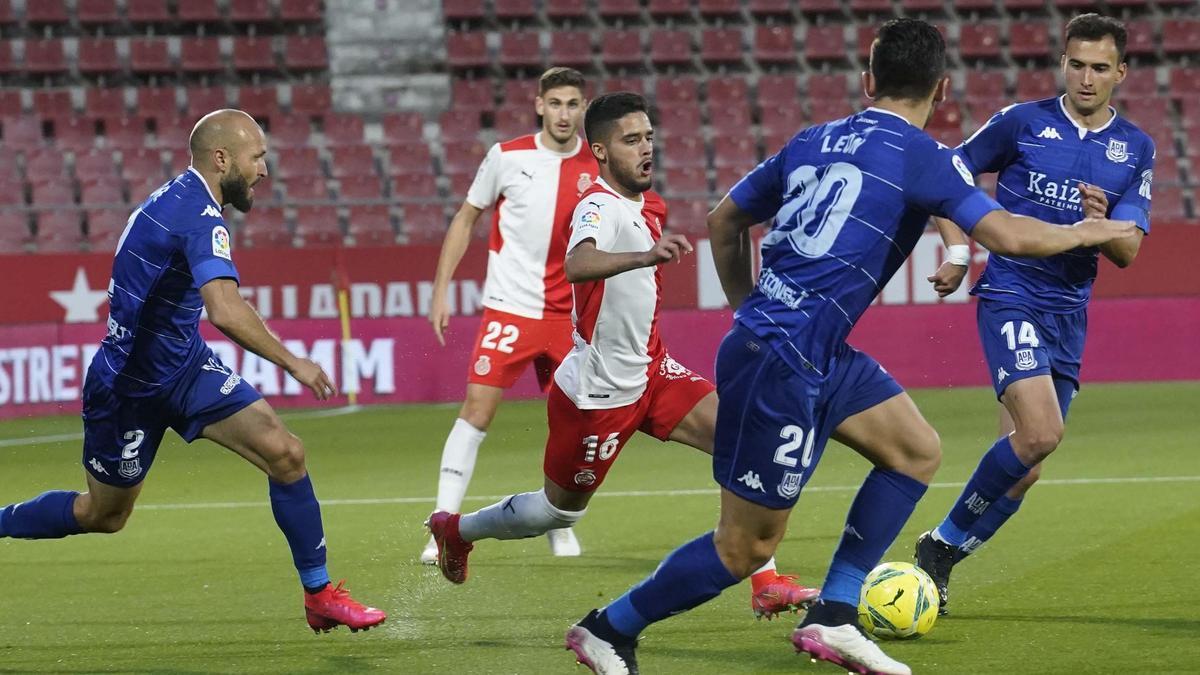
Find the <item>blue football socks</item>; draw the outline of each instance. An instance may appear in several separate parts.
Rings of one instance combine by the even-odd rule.
[[[994,502],[989,507],[970,529],[968,536],[961,548],[963,552],[969,554],[991,538],[1019,509],[1024,500],[1014,500],[1006,496],[1002,496]]]
[[[53,539],[83,533],[73,513],[74,502],[80,493],[73,491],[49,491],[27,501],[9,505],[0,510],[0,537],[7,537],[27,539]]]
[[[276,522],[283,533],[291,550],[295,566],[298,571],[302,585],[307,589],[318,590],[330,582],[326,567],[326,546],[319,504],[315,496],[310,478],[307,474],[302,479],[286,485],[269,480],[269,490],[272,509]]]
[[[1014,486],[1028,473],[1029,468],[1022,463],[1013,450],[1008,435],[1000,438],[984,455],[960,496],[946,518],[934,533],[936,538],[955,547],[960,547],[966,542],[970,531],[985,511]]]

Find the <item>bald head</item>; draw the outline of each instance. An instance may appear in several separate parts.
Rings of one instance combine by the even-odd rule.
[[[213,190],[223,204],[227,203],[244,212],[249,210],[253,202],[253,186],[267,175],[265,158],[266,152],[266,141],[264,133],[252,117],[241,110],[224,109],[208,113],[197,122],[190,136],[190,149],[193,167],[204,176],[210,187],[216,184],[220,191]]]

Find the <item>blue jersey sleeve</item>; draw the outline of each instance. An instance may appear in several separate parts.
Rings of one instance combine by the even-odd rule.
[[[1144,232],[1148,234],[1150,230],[1149,214],[1151,205],[1151,188],[1156,151],[1152,140],[1147,140],[1146,146],[1139,160],[1135,176],[1111,210],[1110,217],[1115,220],[1131,220]]]
[[[206,283],[217,278],[230,278],[239,283],[240,279],[231,256],[231,237],[223,221],[209,221],[209,223],[197,223],[183,232],[183,251],[188,263],[196,288],[200,288]]]
[[[996,201],[975,187],[973,176],[958,152],[941,145],[927,136],[921,135],[910,143],[905,153],[905,166],[903,191],[907,202],[917,208],[937,216],[948,218],[954,222],[965,232],[969,233],[980,219],[989,212],[1002,208]]]
[[[975,175],[996,172],[1011,163],[1016,156],[1017,146],[1017,137],[1021,124],[1020,115],[1014,110],[1015,105],[1004,108],[991,117],[986,124],[958,147],[970,172]]]
[[[784,182],[782,174],[783,157],[787,150],[787,146],[765,160],[739,181],[730,189],[729,196],[739,209],[751,215],[758,222],[764,222],[775,216],[783,204],[784,192]]]

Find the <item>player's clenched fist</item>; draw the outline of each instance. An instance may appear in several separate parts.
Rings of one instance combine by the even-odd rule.
[[[654,247],[646,252],[646,267],[653,266],[672,261],[679,261],[683,255],[693,252],[693,247],[682,234],[664,234],[656,243]]]

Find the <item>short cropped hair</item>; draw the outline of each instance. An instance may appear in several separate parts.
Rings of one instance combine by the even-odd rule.
[[[1108,35],[1113,38],[1118,54],[1118,63],[1124,62],[1127,39],[1127,32],[1123,23],[1119,20],[1094,13],[1087,13],[1075,17],[1069,21],[1066,27],[1066,37],[1064,45],[1073,39],[1097,41]]]
[[[567,86],[576,87],[582,93],[585,87],[585,78],[578,70],[567,67],[552,67],[543,73],[539,79],[539,96],[543,96],[551,89]]]
[[[924,21],[907,18],[888,20],[879,29],[871,50],[869,67],[875,81],[876,97],[910,100],[921,100],[930,95],[937,84],[944,76],[946,68],[946,47],[944,39],[935,27]]]
[[[585,134],[589,143],[599,142],[603,143],[617,121],[629,113],[642,112],[649,114],[646,100],[642,95],[632,92],[623,91],[604,94],[596,98],[589,104],[585,114],[584,125]]]

